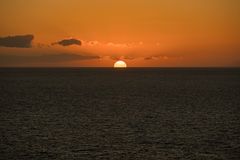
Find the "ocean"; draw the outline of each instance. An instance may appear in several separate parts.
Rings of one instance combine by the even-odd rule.
[[[7,160],[17,159],[22,160],[67,159],[98,160],[102,159],[117,160],[171,160],[175,159],[206,160],[240,160],[240,68],[132,68],[122,69],[100,68],[0,68],[0,159]]]

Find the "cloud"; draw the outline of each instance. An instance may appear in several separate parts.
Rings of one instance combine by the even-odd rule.
[[[153,57],[145,57],[144,60],[153,60]]]
[[[128,60],[132,60],[136,59],[136,57],[127,55],[128,56],[124,56],[124,59]]]
[[[120,60],[121,58],[121,56],[109,56],[111,60]]]
[[[109,56],[106,57],[108,57],[112,60],[116,60],[114,61],[119,60],[132,60],[136,59],[136,57],[128,55],[122,56],[113,55]]]
[[[106,45],[110,47],[123,48],[128,48],[129,47],[128,44],[124,44],[118,43],[108,42]]]
[[[95,46],[101,44],[99,41],[90,41],[86,43],[87,45],[91,46]]]
[[[7,64],[24,64],[45,63],[54,63],[63,62],[76,61],[85,60],[100,59],[100,57],[99,56],[91,55],[84,55],[65,53],[59,53],[55,54],[51,54],[33,55],[16,55],[0,54],[0,62],[2,65]]]
[[[174,58],[172,57],[177,58],[179,57],[173,56],[169,57],[169,56],[155,55],[157,56],[153,56],[145,57],[144,60],[156,60],[160,59],[167,60],[170,58]]]
[[[23,48],[30,48],[33,46],[31,45],[33,38],[34,40],[34,36],[32,35],[16,35],[16,36],[0,37],[0,46],[7,47]]]
[[[39,57],[43,60],[50,61],[69,61],[82,60],[86,60],[97,59],[101,58],[99,56],[91,55],[86,55],[72,54],[66,53],[63,53],[59,54],[52,54],[42,55]]]
[[[76,39],[63,39],[63,40],[53,43],[52,44],[52,45],[56,45],[57,44],[63,46],[77,45],[81,46],[82,44],[82,43],[80,40]]]

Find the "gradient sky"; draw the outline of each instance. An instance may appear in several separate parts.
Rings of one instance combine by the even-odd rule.
[[[226,67],[240,66],[240,0],[66,0],[0,0],[0,66],[41,66],[45,67],[52,66],[61,66],[112,67],[114,62],[119,59],[126,61],[128,66],[135,67],[215,67],[217,66]],[[9,46],[8,36],[12,36],[12,41],[16,42],[16,35],[32,35],[34,38],[25,46]]]

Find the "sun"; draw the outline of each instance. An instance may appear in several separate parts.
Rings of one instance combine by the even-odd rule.
[[[122,60],[118,60],[118,61],[114,63],[114,68],[127,68],[127,64],[123,61]]]

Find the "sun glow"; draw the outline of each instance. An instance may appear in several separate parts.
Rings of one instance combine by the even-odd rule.
[[[127,65],[124,61],[120,60],[114,63],[114,68],[127,68]]]

